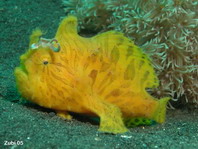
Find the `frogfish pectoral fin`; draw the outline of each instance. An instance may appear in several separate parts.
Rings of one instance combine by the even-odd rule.
[[[56,110],[57,116],[58,116],[62,118],[67,120],[71,120],[72,118],[72,117],[68,112],[64,111]]]
[[[122,114],[120,110],[117,106],[107,102],[95,96],[94,97],[90,96],[85,96],[88,97],[83,100],[86,100],[86,104],[84,106],[96,114],[100,117],[100,124],[99,131],[113,133],[113,134],[124,133],[128,131],[124,124],[122,117]]]

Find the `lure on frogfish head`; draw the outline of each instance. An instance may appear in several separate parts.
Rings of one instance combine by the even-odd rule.
[[[30,47],[30,49],[36,49],[40,47],[48,47],[55,52],[59,52],[60,50],[60,45],[57,40],[53,38],[53,39],[40,38],[39,42],[37,43],[33,43]]]

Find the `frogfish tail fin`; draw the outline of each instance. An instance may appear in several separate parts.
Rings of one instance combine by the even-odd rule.
[[[159,123],[163,123],[165,121],[166,113],[166,108],[167,102],[171,99],[169,97],[165,97],[161,99],[158,101],[158,106],[156,111],[153,116],[153,120],[154,120]]]

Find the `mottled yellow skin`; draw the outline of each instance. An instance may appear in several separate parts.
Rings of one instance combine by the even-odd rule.
[[[138,117],[143,117],[152,119],[160,123],[163,123],[165,118],[166,104],[169,98],[165,98],[158,100],[153,97],[146,92],[145,88],[153,88],[158,86],[158,80],[148,57],[131,41],[118,32],[112,31],[100,34],[91,38],[86,38],[82,37],[77,34],[77,19],[73,16],[68,16],[60,24],[55,37],[60,45],[60,52],[55,52],[47,47],[39,47],[36,49],[29,49],[26,53],[21,56],[21,65],[15,69],[15,73],[18,89],[22,96],[31,101],[41,106],[56,110],[59,116],[69,119],[72,117],[66,112],[69,111],[92,115],[96,115],[100,117],[100,131],[114,133],[123,133],[128,131],[123,122],[123,118]],[[30,38],[30,45],[39,41],[39,37],[43,33],[39,30],[35,30]]]

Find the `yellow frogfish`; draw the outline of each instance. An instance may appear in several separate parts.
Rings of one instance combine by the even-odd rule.
[[[100,122],[99,131],[117,134],[118,133],[123,133],[128,131],[124,123],[124,119],[139,117],[148,118],[162,124],[165,120],[166,106],[169,96],[159,100],[151,96],[146,90],[146,88],[156,88],[159,83],[158,79],[152,66],[149,57],[129,39],[119,32],[111,31],[99,34],[93,37],[87,38],[78,35],[77,28],[77,18],[74,16],[68,16],[62,20],[53,39],[49,39],[41,38],[43,32],[38,29],[34,30],[30,38],[29,49],[20,58],[20,66],[15,68],[14,75],[15,73],[17,87],[19,92],[24,98],[41,106],[55,110],[59,116],[69,119],[73,117],[67,112],[73,112],[100,117]]]

